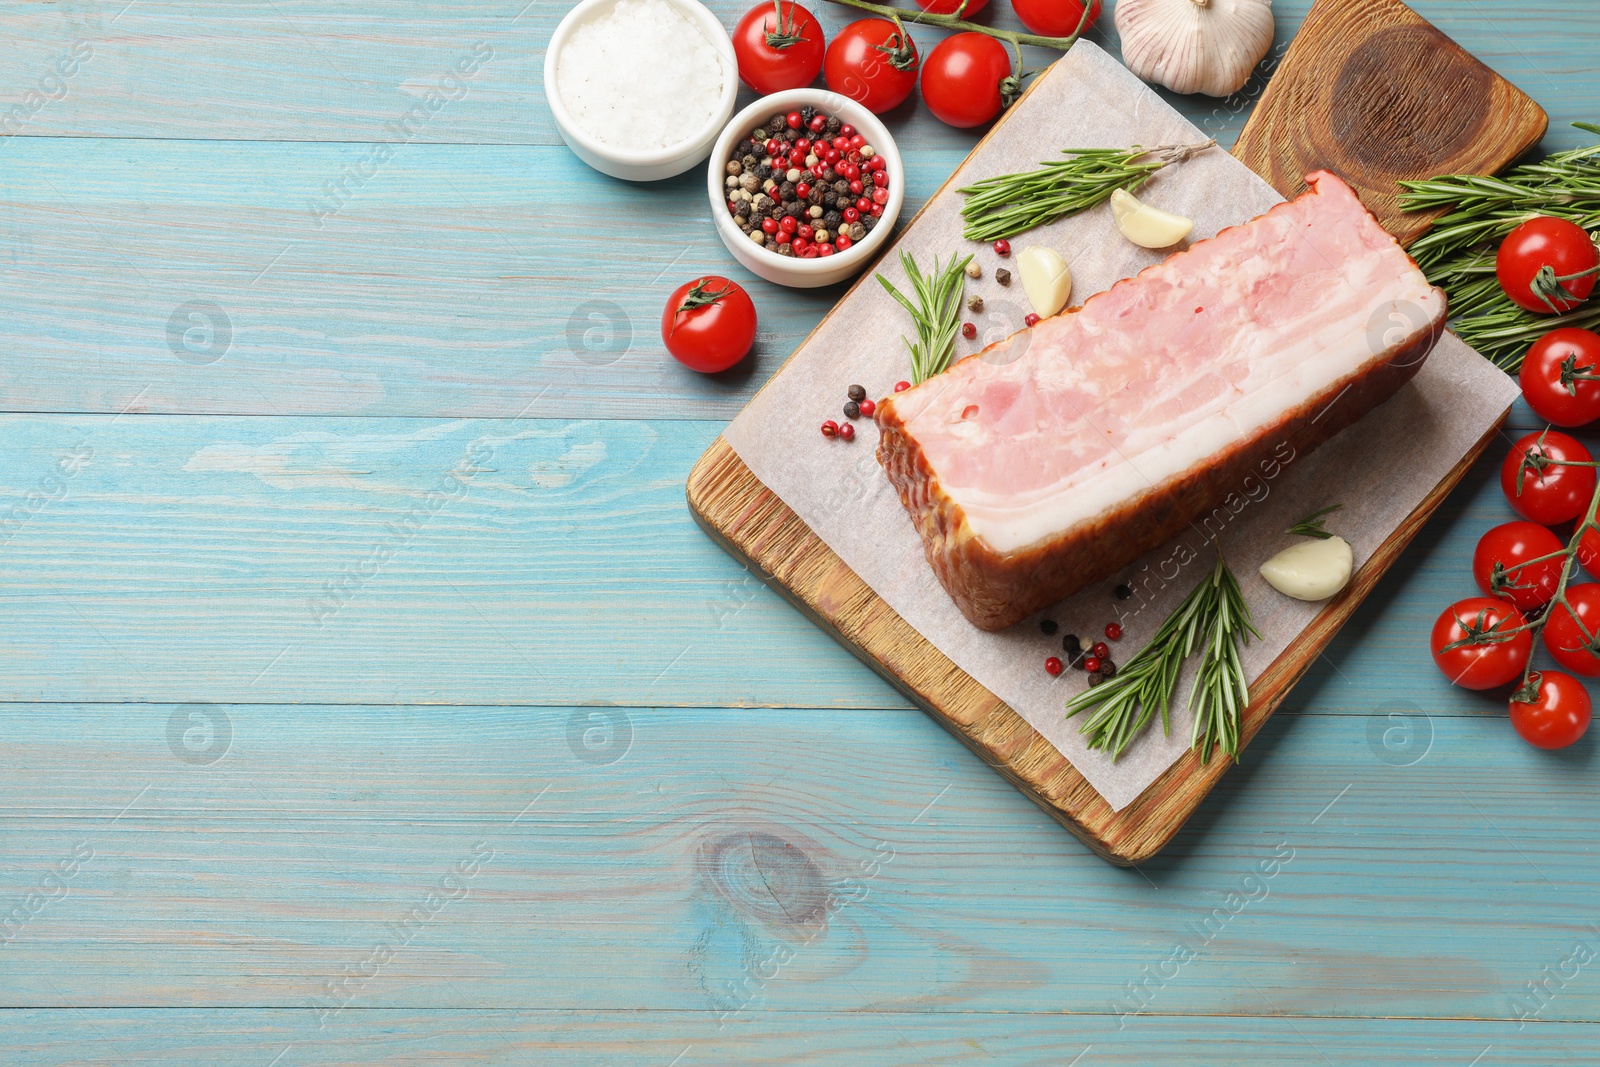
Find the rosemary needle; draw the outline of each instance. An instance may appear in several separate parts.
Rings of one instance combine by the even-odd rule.
[[[1236,579],[1219,552],[1215,566],[1161,625],[1149,643],[1138,651],[1112,678],[1071,698],[1066,705],[1068,719],[1089,708],[1097,708],[1080,729],[1091,748],[1110,752],[1116,760],[1159,711],[1164,733],[1170,732],[1170,706],[1182,663],[1198,650],[1202,652],[1201,667],[1188,703],[1196,715],[1190,746],[1201,751],[1204,762],[1216,746],[1236,759],[1239,734],[1239,716],[1248,701],[1248,689],[1237,647],[1246,630],[1258,637]]]
[[[1335,535],[1327,531],[1324,524],[1327,516],[1342,508],[1342,504],[1336,503],[1314,512],[1287,528],[1286,534],[1309,537],[1320,539],[1330,539]]]
[[[1037,170],[995,176],[959,189],[967,198],[961,210],[965,238],[983,241],[1007,238],[1068,215],[1087,210],[1108,199],[1118,188],[1134,192],[1157,171],[1188,159],[1216,143],[1211,140],[1193,144],[1124,149],[1064,149],[1065,159],[1043,162]]]
[[[902,252],[900,259],[915,299],[910,299],[881,274],[876,275],[879,282],[911,315],[916,328],[917,341],[902,338],[910,351],[913,385],[944,371],[949,366],[955,351],[955,339],[959,328],[966,266],[973,256],[958,258],[953,254],[948,264],[942,266],[936,256],[932,272],[924,275],[909,252]]]

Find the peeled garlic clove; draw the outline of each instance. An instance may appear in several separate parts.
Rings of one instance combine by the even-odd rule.
[[[1130,241],[1145,248],[1158,249],[1170,247],[1188,236],[1194,225],[1191,219],[1160,210],[1145,204],[1123,188],[1112,192],[1110,203],[1114,218],[1120,230]]]
[[[1139,78],[1159,84],[1179,93],[1200,93],[1224,98],[1244,87],[1256,65],[1272,45],[1275,25],[1270,0],[1118,0],[1114,13],[1124,62]]]
[[[1350,544],[1340,537],[1335,536],[1325,539],[1311,540],[1296,544],[1278,553],[1261,566],[1260,574],[1273,588],[1286,595],[1303,601],[1319,601],[1330,597],[1345,587],[1353,573],[1353,554]]]
[[[1066,305],[1072,289],[1071,273],[1064,259],[1053,248],[1029,246],[1022,249],[1017,258],[1019,272],[1025,293],[1035,312],[1043,319],[1054,315]]]

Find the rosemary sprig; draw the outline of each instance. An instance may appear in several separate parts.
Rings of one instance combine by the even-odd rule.
[[[1066,149],[1066,159],[1043,162],[1037,170],[986,178],[959,190],[967,197],[960,213],[965,220],[964,237],[985,242],[1005,238],[1101,204],[1119,188],[1134,192],[1160,169],[1186,160],[1216,144],[1211,140],[1192,144],[1160,146],[1148,149],[1138,146],[1128,149]]]
[[[960,323],[966,266],[973,256],[958,258],[953,254],[948,264],[942,266],[936,256],[932,272],[924,275],[909,252],[901,251],[901,262],[915,297],[915,303],[899,290],[881,273],[876,275],[879,282],[911,315],[916,328],[917,341],[902,338],[910,352],[914,385],[944,371],[948,367],[955,352],[955,339]]]
[[[1314,512],[1292,525],[1286,530],[1286,534],[1323,539],[1329,539],[1335,535],[1326,530],[1324,524],[1326,516],[1342,508],[1342,504],[1336,503]]]
[[[1539,315],[1518,307],[1503,294],[1494,275],[1494,252],[1500,240],[1519,224],[1541,214],[1569,219],[1590,232],[1600,229],[1600,144],[1555,154],[1539,162],[1520,165],[1498,176],[1446,175],[1422,181],[1402,181],[1401,207],[1406,210],[1445,210],[1432,229],[1407,249],[1431,280],[1448,292],[1453,327],[1463,340],[1506,371],[1515,374],[1528,347],[1549,330],[1565,326],[1600,328],[1600,304],[1589,304],[1562,315]],[[1579,122],[1574,127],[1600,136],[1600,125]]]
[[[1182,663],[1199,648],[1204,654],[1189,706],[1197,711],[1191,747],[1204,746],[1202,758],[1207,760],[1213,746],[1220,746],[1231,755],[1236,755],[1239,713],[1248,702],[1246,684],[1236,646],[1245,628],[1256,634],[1237,582],[1219,551],[1216,565],[1162,624],[1148,644],[1138,651],[1112,678],[1071,698],[1066,705],[1068,719],[1091,707],[1098,708],[1080,728],[1091,748],[1110,752],[1115,761],[1159,711],[1164,734],[1170,732],[1170,705]]]

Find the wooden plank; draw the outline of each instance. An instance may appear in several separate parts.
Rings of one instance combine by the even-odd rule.
[[[1397,180],[1457,172],[1492,174],[1514,161],[1545,134],[1548,116],[1533,100],[1398,0],[1319,0],[1307,16],[1232,151],[1289,198],[1305,190],[1304,175],[1319,168],[1332,168],[1349,180],[1363,200],[1393,234],[1407,243],[1421,235],[1438,213],[1406,213],[1399,210]]]
[[[310,1011],[70,1010],[7,1012],[11,1062],[20,1067],[53,1067],[66,1062],[62,1049],[70,1047],[73,1067],[110,1067],[220,1061],[269,1065],[275,1055],[298,1067],[421,1067],[442,1062],[467,1062],[484,1067],[525,1067],[529,1064],[626,1067],[701,1067],[706,1064],[812,1065],[850,1067],[871,1063],[958,1064],[980,1056],[994,1062],[1040,1067],[1063,1064],[1090,1048],[1083,1062],[1112,1067],[1143,1067],[1152,1062],[1194,1063],[1198,1046],[1210,1062],[1246,1067],[1430,1067],[1444,1064],[1538,1063],[1550,1067],[1578,1067],[1592,1062],[1593,1026],[1560,1023],[1527,1027],[1478,1021],[1223,1019],[1150,1019],[1125,1032],[1098,1018],[923,1012],[751,1013],[722,1026],[712,1013],[463,1011],[368,1011],[319,1031]]]
[[[690,473],[687,495],[692,512],[711,536],[795,603],[824,630],[831,633],[1096,852],[1115,863],[1136,863],[1158,853],[1229,768],[1222,760],[1204,766],[1194,752],[1186,753],[1131,804],[1115,813],[1060,752],[998,698],[968,676],[896,614],[752,473],[721,437]],[[1328,604],[1305,634],[1252,683],[1252,703],[1241,718],[1241,747],[1245,745],[1496,434],[1489,432],[1470,450],[1362,566],[1344,592]],[[1329,147],[1329,168],[1353,180],[1366,164],[1357,141]],[[1492,125],[1469,130],[1463,138],[1497,141],[1504,150],[1507,131]],[[1357,12],[1364,0],[1319,0],[1324,18],[1345,10]],[[1291,95],[1265,96],[1251,121],[1260,124],[1266,108],[1293,106]],[[1424,176],[1434,171],[1413,158],[1407,165],[1421,169],[1385,171]],[[1440,36],[1435,47],[1457,47]],[[1459,64],[1473,63],[1463,52]],[[1348,159],[1333,153],[1350,150]]]
[[[1599,798],[1592,747],[1553,758],[1515,741],[1501,715],[1415,713],[1409,750],[1384,743],[1387,715],[1275,717],[1204,815],[1140,874],[1101,863],[914,711],[374,707],[34,704],[4,708],[9,773],[0,778],[0,915],[23,903],[65,856],[87,854],[59,894],[1,935],[0,1006],[340,1007],[321,1032],[331,1038],[375,1008],[723,1012],[907,1011],[936,1020],[974,1011],[1113,1018],[1133,1006],[1126,985],[1166,975],[1146,990],[1149,1014],[1515,1018],[1513,999],[1587,935],[1600,876],[1590,817]],[[1540,1013],[1544,1023],[1600,1020],[1600,984],[1567,981]],[[329,1003],[326,983],[361,967],[374,946],[399,935],[401,951]],[[454,895],[417,932],[394,926],[441,885]],[[762,982],[749,977],[783,944],[795,957]],[[1177,973],[1162,964],[1181,940],[1197,952]],[[1121,1023],[1135,1042],[1155,1020],[1144,1014]],[[1388,661],[1397,670],[1422,655],[1413,642]],[[476,855],[479,868],[443,885],[460,861]],[[1320,693],[1300,691],[1291,708],[1319,705]]]

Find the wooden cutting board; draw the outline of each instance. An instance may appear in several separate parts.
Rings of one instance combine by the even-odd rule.
[[[1300,192],[1304,171],[1324,166],[1352,183],[1386,226],[1410,241],[1427,223],[1397,212],[1392,182],[1457,170],[1490,173],[1507,165],[1540,138],[1546,126],[1546,115],[1532,100],[1478,62],[1397,0],[1318,0],[1241,136],[1235,154],[1289,197]],[[686,494],[695,517],[710,535],[1098,853],[1115,863],[1133,864],[1153,855],[1171,839],[1230,765],[1221,759],[1203,767],[1193,752],[1183,756],[1130,805],[1115,813],[1069,762],[1030,725],[913,630],[757,479],[720,436],[690,472]],[[1495,435],[1492,431],[1476,444],[1360,568],[1349,585],[1251,687],[1252,702],[1242,718],[1246,745]],[[1406,133],[1405,117],[1436,120],[1443,92],[1451,110],[1484,117]]]

